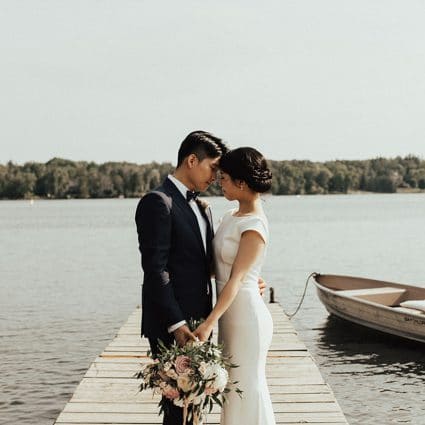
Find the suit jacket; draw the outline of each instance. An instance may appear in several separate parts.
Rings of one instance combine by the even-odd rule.
[[[213,228],[210,208],[203,208],[198,200],[198,206],[207,224],[207,253],[205,251],[197,219],[191,207],[174,184],[167,178],[162,185],[145,195],[138,204],[135,217],[138,234],[139,246],[144,274],[142,289],[142,325],[141,334],[149,338],[164,338],[168,333],[168,327],[183,320],[206,318],[212,309],[212,290],[210,277],[212,268],[212,246]]]

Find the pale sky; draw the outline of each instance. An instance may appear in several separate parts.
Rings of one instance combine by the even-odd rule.
[[[0,0],[0,163],[12,160],[20,163],[31,160],[44,162],[55,156],[76,160],[149,162],[153,160],[175,162],[178,146],[187,133],[196,129],[208,130],[225,139],[231,147],[254,146],[271,159],[309,159],[313,160],[354,159],[412,154],[425,158],[425,3],[421,0],[325,0],[233,1],[55,0]]]

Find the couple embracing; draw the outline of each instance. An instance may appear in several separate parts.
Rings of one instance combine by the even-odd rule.
[[[260,294],[262,286],[260,274],[269,238],[268,222],[262,208],[260,194],[270,190],[272,176],[265,159],[257,150],[247,147],[229,150],[220,138],[203,131],[196,131],[189,134],[182,143],[178,152],[178,162],[174,174],[167,177],[161,186],[148,193],[140,200],[136,212],[136,220],[144,277],[142,292],[142,335],[148,338],[153,355],[158,353],[158,339],[169,346],[175,341],[181,346],[194,339],[206,341],[217,323],[219,328],[219,342],[224,345],[224,351],[238,367],[229,371],[231,381],[236,381],[243,394],[242,399],[234,392],[230,393],[221,413],[221,425],[276,425],[265,375],[266,358],[273,332],[272,318]],[[217,175],[224,195],[228,201],[238,201],[239,207],[229,211],[223,216],[215,234],[210,208],[198,198],[199,192],[205,191]],[[163,421],[163,425],[182,425],[182,409],[170,403]],[[192,334],[187,321],[205,319]],[[217,300],[212,306],[212,277],[215,277]]]

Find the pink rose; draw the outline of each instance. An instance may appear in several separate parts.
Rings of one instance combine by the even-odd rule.
[[[180,374],[185,373],[188,368],[189,370],[191,362],[189,357],[181,355],[182,356],[178,356],[175,361],[175,368],[177,373]]]
[[[167,385],[162,391],[162,395],[167,398],[171,400],[175,399],[179,397],[179,391],[175,388],[169,385]]]

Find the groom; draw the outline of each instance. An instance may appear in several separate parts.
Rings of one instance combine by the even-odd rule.
[[[142,290],[142,336],[148,337],[153,355],[158,354],[158,340],[162,340],[169,347],[175,340],[181,347],[187,342],[195,339],[188,326],[188,320],[206,318],[212,309],[212,287],[211,282],[213,223],[210,209],[202,204],[198,198],[199,192],[204,192],[215,179],[220,156],[227,152],[227,148],[221,139],[205,131],[194,131],[187,136],[182,143],[178,152],[178,163],[174,174],[167,177],[161,186],[145,195],[138,204],[135,217],[144,274]],[[183,420],[182,409],[169,402],[169,412],[164,415],[163,425],[181,425]]]
[[[174,174],[167,177],[161,186],[146,194],[138,204],[135,217],[144,274],[142,290],[142,327],[141,334],[148,338],[153,356],[158,354],[158,340],[163,341],[169,347],[175,340],[180,347],[195,338],[188,326],[188,320],[193,319],[198,320],[208,316],[212,308],[212,288],[211,284],[213,223],[210,209],[198,199],[199,192],[204,192],[215,179],[220,157],[229,151],[221,139],[205,131],[194,131],[184,139],[178,152],[178,163]],[[169,409],[164,415],[163,425],[181,425],[183,421],[182,409],[168,402]],[[260,292],[264,292],[265,284],[260,278],[259,286]]]

